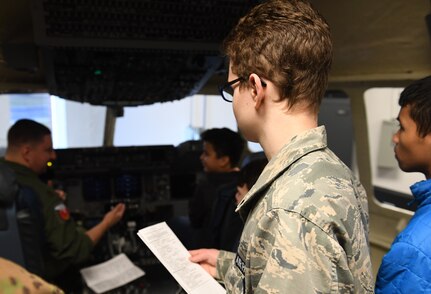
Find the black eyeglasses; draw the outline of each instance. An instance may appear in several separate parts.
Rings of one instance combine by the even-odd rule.
[[[219,86],[219,90],[220,94],[225,101],[228,102],[232,102],[233,100],[234,89],[232,87],[234,84],[243,80],[244,80],[243,76],[238,78],[224,84],[223,86]]]
[[[233,100],[234,89],[232,87],[235,83],[246,80],[244,79],[246,78],[240,77],[238,78],[233,80],[224,84],[225,85],[219,86],[219,90],[220,94],[225,101],[228,102],[232,102]],[[265,87],[268,85],[261,79],[262,86]]]

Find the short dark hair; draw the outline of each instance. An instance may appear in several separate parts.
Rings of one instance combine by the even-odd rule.
[[[270,0],[256,6],[245,16],[237,24],[224,41],[223,50],[229,60],[233,73],[245,79],[239,86],[244,86],[250,74],[255,73],[273,82],[280,90],[281,99],[286,99],[289,107],[300,104],[304,104],[317,113],[327,85],[328,76],[332,61],[332,44],[329,26],[323,17],[305,0]]]
[[[237,185],[242,187],[245,183],[248,189],[250,189],[255,183],[259,177],[266,165],[267,165],[268,161],[266,158],[258,158],[260,159],[255,159],[246,164],[243,168],[241,168],[238,178]]]
[[[24,144],[38,143],[42,141],[44,136],[51,135],[50,129],[43,125],[35,121],[28,119],[21,119],[16,121],[14,125],[9,129],[7,136],[8,144],[8,148],[13,147],[18,147]]]
[[[240,134],[231,130],[227,128],[214,128],[204,131],[201,135],[201,139],[205,142],[210,143],[213,147],[216,154],[218,158],[224,156],[228,156],[230,160],[231,166],[237,166],[240,160],[245,145],[245,141]]]
[[[417,126],[417,131],[419,136],[424,137],[431,132],[431,75],[422,79],[416,81],[411,84],[404,89],[400,95],[399,104],[402,108],[410,104],[410,116]]]

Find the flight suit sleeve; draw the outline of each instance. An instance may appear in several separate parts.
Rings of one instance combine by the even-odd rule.
[[[62,262],[63,265],[70,264],[79,264],[83,262],[89,257],[93,247],[92,241],[85,233],[85,231],[77,226],[71,217],[67,207],[60,200],[52,189],[48,187],[46,191],[48,195],[47,199],[44,200],[48,202],[44,205],[45,227],[45,235],[51,257],[56,260]]]

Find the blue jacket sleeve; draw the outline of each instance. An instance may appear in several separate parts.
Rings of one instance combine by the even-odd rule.
[[[389,252],[384,257],[377,276],[376,282],[375,293],[431,293],[431,258],[412,244],[404,242],[395,242],[392,246]]]

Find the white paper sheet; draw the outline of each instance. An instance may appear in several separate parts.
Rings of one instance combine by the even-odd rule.
[[[219,294],[226,293],[225,289],[209,274],[199,265],[190,261],[189,260],[190,254],[174,233],[165,222],[162,222],[139,230],[138,235],[188,294],[199,294],[203,293],[208,294]]]
[[[120,254],[115,257],[107,261],[94,266],[85,268],[80,271],[88,287],[90,287],[95,293],[102,293],[124,285],[144,275],[146,273],[133,264],[125,254]]]

